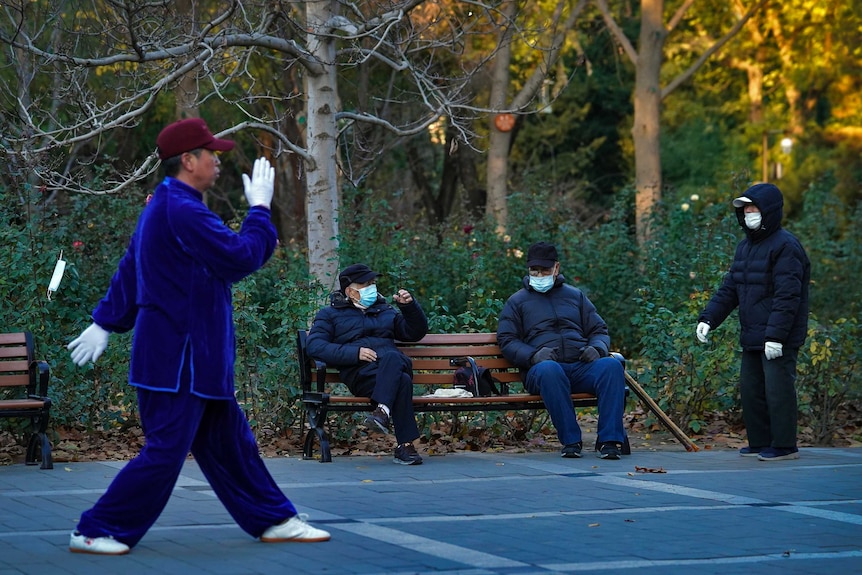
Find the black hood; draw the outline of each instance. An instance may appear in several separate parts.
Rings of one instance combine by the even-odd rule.
[[[780,190],[775,185],[767,183],[760,183],[749,188],[741,195],[750,199],[752,203],[760,209],[762,217],[761,227],[757,230],[751,230],[745,225],[744,216],[744,206],[735,208],[738,221],[743,230],[753,242],[757,242],[779,230],[783,219],[783,196]]]

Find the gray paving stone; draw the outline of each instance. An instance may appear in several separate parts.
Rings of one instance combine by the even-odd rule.
[[[389,457],[336,457],[330,465],[293,457],[266,460],[275,480],[311,522],[332,531],[333,541],[319,544],[261,544],[240,530],[217,500],[193,460],[187,463],[167,508],[151,531],[127,557],[97,557],[68,553],[68,535],[80,514],[99,497],[124,463],[58,463],[53,471],[20,465],[0,467],[0,575],[125,573],[131,575],[296,573],[485,575],[490,574],[606,573],[634,574],[644,570],[663,574],[809,574],[862,572],[862,449],[803,449],[800,460],[770,463],[739,457],[734,450],[686,453],[680,451],[637,452],[614,463],[591,458],[563,461],[556,452],[513,454],[458,453],[426,458],[425,464],[406,468],[392,464]],[[663,470],[667,473],[637,473],[634,466]]]

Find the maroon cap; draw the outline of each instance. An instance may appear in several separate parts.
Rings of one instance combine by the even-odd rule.
[[[191,118],[178,121],[167,126],[162,130],[157,138],[157,145],[160,159],[162,160],[201,148],[213,151],[228,151],[234,148],[235,142],[230,140],[218,139],[211,133],[204,120],[197,118]]]

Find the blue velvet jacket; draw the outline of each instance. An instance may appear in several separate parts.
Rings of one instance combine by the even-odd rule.
[[[152,390],[175,392],[179,389],[181,373],[186,367],[191,377],[191,392],[201,397],[220,399],[234,397],[235,334],[232,317],[232,284],[259,269],[272,255],[277,238],[268,207],[251,207],[239,233],[233,231],[205,206],[200,192],[176,179],[167,177],[158,187],[138,220],[137,227],[113,277],[107,293],[94,310],[92,319],[104,329],[114,332],[134,331],[129,379],[131,385]]]

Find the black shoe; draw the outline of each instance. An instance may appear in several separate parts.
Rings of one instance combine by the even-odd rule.
[[[389,415],[379,406],[367,416],[365,421],[366,425],[375,427],[384,433],[389,433],[390,421]]]
[[[395,448],[393,462],[402,465],[418,465],[422,463],[422,457],[417,452],[413,444],[411,443],[405,443],[399,445]]]
[[[782,448],[764,447],[758,455],[758,460],[763,461],[770,461],[793,460],[800,458],[799,457],[798,447]]]
[[[582,458],[582,442],[576,442],[578,443],[568,444],[563,447],[561,451],[561,456],[564,458]]]
[[[614,442],[604,442],[600,444],[598,456],[602,459],[615,460],[619,460],[621,457],[621,451],[618,443]]]

